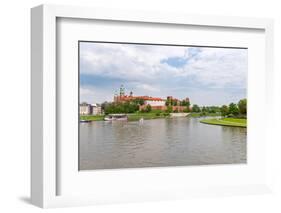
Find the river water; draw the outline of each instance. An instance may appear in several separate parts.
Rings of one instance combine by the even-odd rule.
[[[229,164],[246,163],[247,149],[246,141],[247,135],[247,128],[227,127],[203,124],[199,122],[200,118],[183,117],[179,118],[145,120],[142,124],[138,122],[125,122],[117,121],[113,122],[99,121],[88,123],[80,123],[79,160],[79,166],[80,170],[124,168],[159,167],[166,166],[208,165],[213,164]]]

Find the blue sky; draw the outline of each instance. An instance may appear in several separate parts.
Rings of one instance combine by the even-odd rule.
[[[122,83],[125,87],[126,94],[133,90],[134,95],[145,95],[164,98],[170,95],[180,99],[189,97],[192,104],[207,105],[219,105],[228,104],[231,102],[237,102],[241,99],[246,97],[247,73],[247,49],[216,48],[202,47],[171,46],[155,45],[147,45],[104,43],[80,42],[80,102],[85,101],[89,103],[101,103],[105,101],[112,101],[114,93],[118,90]]]

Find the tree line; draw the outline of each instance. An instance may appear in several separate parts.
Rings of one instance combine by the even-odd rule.
[[[175,112],[177,111],[173,111],[173,106],[186,106],[186,108],[183,112],[189,112],[200,113],[202,116],[214,113],[220,114],[225,117],[246,117],[247,115],[247,99],[241,99],[237,104],[235,103],[231,103],[228,105],[224,105],[220,107],[218,106],[205,106],[201,107],[195,103],[192,107],[190,111],[190,103],[187,101],[182,101],[177,103],[172,101],[166,103],[167,108],[166,112],[168,113]],[[144,100],[142,99],[136,99],[131,101],[125,102],[106,102],[102,103],[101,107],[105,114],[126,113],[134,113],[138,111],[139,111],[139,106],[144,104]],[[150,112],[152,109],[150,105],[147,105],[146,107],[141,110],[141,112]]]
[[[101,107],[105,114],[109,114],[124,113],[134,113],[139,110],[139,104],[133,101],[129,102],[122,102],[118,103],[112,102],[106,102],[102,103]]]
[[[223,105],[221,108],[221,115],[225,117],[225,116],[230,117],[247,117],[247,99],[241,99],[237,104],[233,103],[231,103],[227,106],[228,105]]]
[[[216,106],[206,106],[200,107],[196,104],[193,105],[191,111],[197,113],[201,113],[201,115],[206,115],[209,113],[221,113],[222,116],[227,117],[246,117],[247,115],[247,99],[241,99],[237,104],[235,103],[231,103],[228,105],[224,105],[220,107]]]
[[[176,99],[167,99],[165,103],[165,104],[167,107],[172,106],[186,106],[188,109],[190,106],[190,102],[187,100],[182,100],[180,101]]]

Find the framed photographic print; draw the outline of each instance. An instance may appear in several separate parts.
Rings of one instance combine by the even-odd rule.
[[[157,44],[115,43],[88,41],[79,41],[79,66],[80,88],[79,113],[80,117],[79,130],[79,170],[130,168],[199,165],[222,164],[243,164],[247,162],[246,134],[247,102],[247,47],[211,47]]]
[[[273,67],[272,19],[264,19],[205,16],[194,16],[183,14],[165,14],[136,11],[101,10],[100,9],[44,5],[32,9],[32,163],[32,178],[31,197],[34,204],[43,207],[50,207],[150,200],[161,200],[200,196],[264,193],[270,191],[270,168],[266,149],[270,146],[271,118],[259,113],[273,103],[272,91]]]

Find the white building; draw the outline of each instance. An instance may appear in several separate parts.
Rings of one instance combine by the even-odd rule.
[[[102,111],[101,106],[100,106],[97,104],[93,104],[91,105],[92,113],[91,111],[92,115],[98,115],[102,114]]]
[[[81,105],[80,103],[79,112],[80,110],[80,115],[87,115],[91,114],[91,105],[86,103],[82,103]]]
[[[153,107],[154,106],[165,106],[165,100],[160,99],[156,98],[149,98],[151,99],[147,100],[144,101],[145,105],[149,105]]]
[[[100,105],[96,104],[90,104],[83,102],[85,103],[80,104],[80,110],[79,108],[80,114],[81,115],[100,115],[102,114],[102,110]]]

